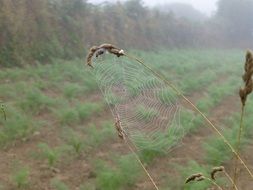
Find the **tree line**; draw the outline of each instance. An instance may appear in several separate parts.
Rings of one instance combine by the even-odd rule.
[[[155,48],[186,48],[213,47],[236,48],[243,48],[252,47],[253,41],[253,0],[220,0],[218,3],[218,10],[212,17],[205,20],[197,22],[185,17],[178,17],[172,12],[161,11],[156,8],[146,8],[140,0],[131,0],[123,2],[111,3],[105,3],[97,5],[89,3],[85,0],[0,0],[0,66],[21,66],[26,64],[49,63],[55,58],[71,59],[77,57],[85,57],[85,52],[90,46],[106,42],[110,42],[123,48],[134,48],[146,50],[151,50]]]

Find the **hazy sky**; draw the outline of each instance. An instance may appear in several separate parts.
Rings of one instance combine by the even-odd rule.
[[[218,0],[141,0],[147,5],[148,5],[152,6],[158,4],[172,3],[177,2],[186,3],[190,4],[195,8],[207,14],[207,15],[211,15],[216,9],[216,4]],[[89,0],[89,2],[94,3],[100,3],[106,1],[104,0]],[[106,0],[109,2],[115,2],[118,0]]]

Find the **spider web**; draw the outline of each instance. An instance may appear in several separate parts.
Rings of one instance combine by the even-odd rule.
[[[175,92],[162,81],[141,65],[136,62],[131,60],[126,57],[118,57],[110,54],[106,54],[93,59],[93,64],[94,68],[92,71],[100,88],[106,102],[107,102],[114,117],[120,119],[122,129],[127,136],[138,150],[151,150],[167,152],[176,145],[180,144],[181,140],[187,132],[187,125],[193,122],[194,117],[194,113],[182,106],[181,99]]]

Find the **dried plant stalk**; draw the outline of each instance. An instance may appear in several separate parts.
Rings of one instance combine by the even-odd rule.
[[[243,131],[244,127],[243,126],[243,121],[245,109],[246,101],[249,94],[252,93],[253,89],[253,81],[252,77],[253,75],[253,55],[251,51],[249,49],[246,54],[246,59],[244,67],[245,72],[242,77],[242,78],[244,82],[244,88],[241,88],[239,92],[239,95],[241,99],[241,103],[242,105],[241,110],[241,114],[240,125],[237,139],[236,150],[238,154],[240,154],[241,138]],[[234,189],[236,189],[236,185],[238,176],[237,174],[238,166],[238,158],[236,158],[235,162],[234,175],[234,179],[233,179],[235,186],[234,184]]]

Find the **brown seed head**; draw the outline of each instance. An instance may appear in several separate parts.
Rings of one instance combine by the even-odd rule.
[[[195,181],[199,181],[197,182],[202,181],[206,178],[203,176],[199,176],[201,177],[197,177]]]
[[[194,174],[190,176],[187,178],[185,183],[188,183],[192,181],[201,181],[205,179],[202,173],[198,173]]]
[[[94,47],[91,47],[88,54],[87,53],[86,61],[88,66],[92,67],[92,65],[91,61],[94,54],[98,49],[98,47],[96,46],[92,46]]]
[[[222,166],[218,167],[214,167],[211,172],[211,179],[215,180],[215,175],[216,173],[225,171],[225,168]]]
[[[125,55],[123,50],[118,48],[115,46],[111,44],[102,44],[99,46],[94,46],[91,48],[90,49],[88,55],[87,53],[86,61],[88,66],[93,67],[92,64],[92,58],[94,55],[94,53],[96,57],[98,57],[103,54],[104,54],[106,50],[107,51],[112,54],[116,55],[118,57]]]
[[[245,84],[244,88],[241,88],[239,92],[240,98],[241,98],[241,102],[244,106],[245,105],[247,98],[247,97],[251,92],[252,94],[253,88],[253,78],[252,80],[253,72],[253,55],[251,51],[247,51],[246,55],[246,59],[244,68],[245,72],[243,76],[242,77]]]

